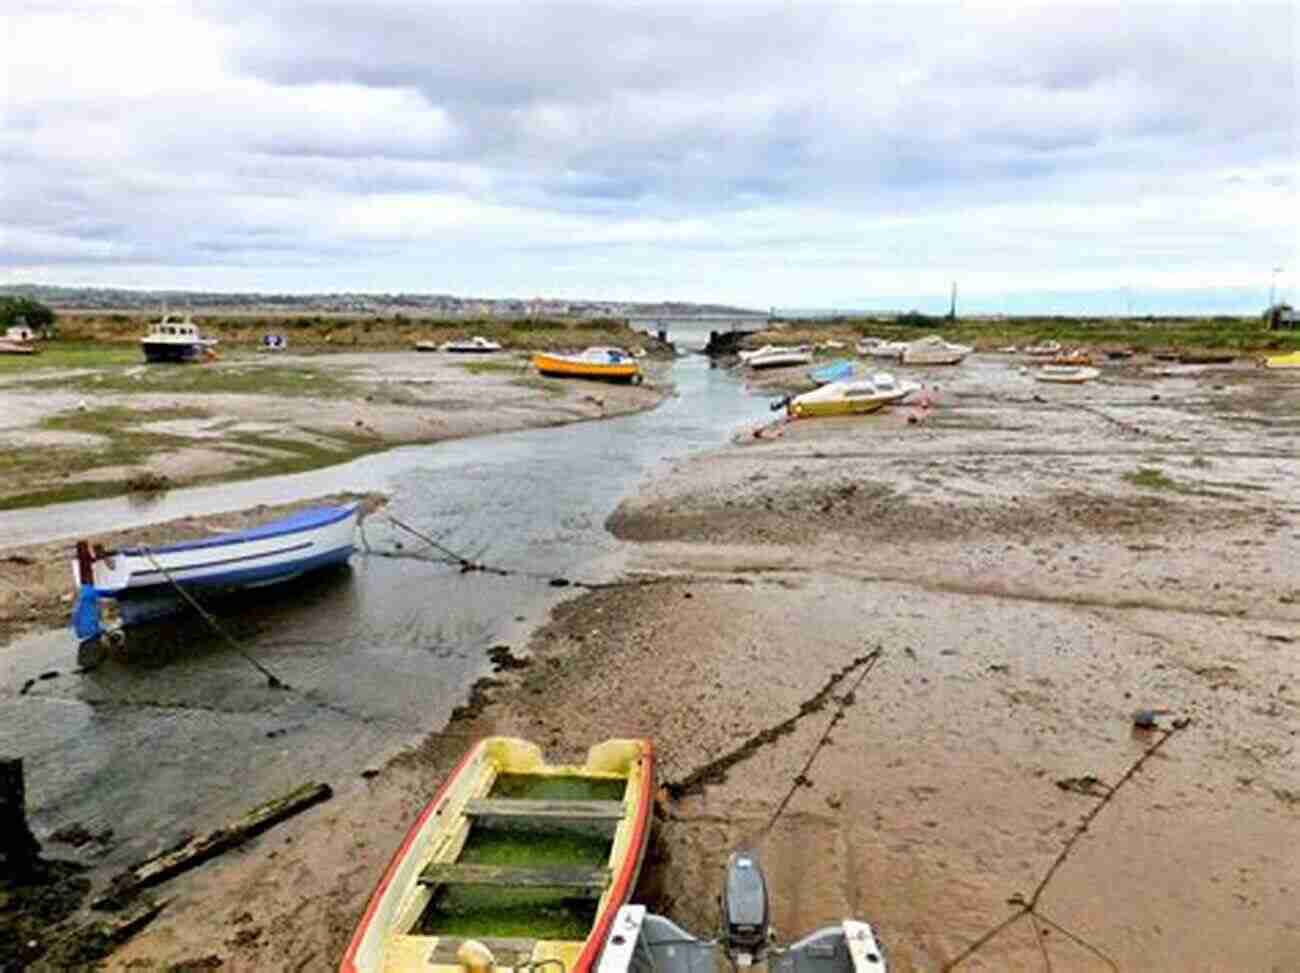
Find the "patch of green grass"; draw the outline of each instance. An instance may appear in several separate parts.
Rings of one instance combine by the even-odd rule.
[[[23,492],[5,499],[6,507],[33,505],[33,501],[13,502],[24,497],[42,496],[52,491],[60,494],[80,491],[79,499],[125,491],[125,484],[90,484],[82,483],[51,486],[40,482],[95,468],[137,465],[157,453],[179,448],[192,443],[189,438],[137,428],[141,419],[158,420],[206,417],[207,411],[190,407],[154,410],[145,414],[121,407],[109,407],[85,411],[71,411],[47,417],[38,425],[40,429],[90,434],[101,438],[92,446],[58,445],[6,450],[0,456],[0,481]]]
[[[8,510],[44,506],[119,496],[129,492],[127,481],[101,481],[70,483],[55,487],[45,488],[0,497],[0,510]]]
[[[1142,489],[1165,491],[1190,496],[1201,496],[1222,499],[1240,499],[1233,494],[1222,492],[1223,489],[1259,491],[1269,488],[1250,484],[1234,483],[1218,481],[1206,481],[1202,484],[1178,481],[1169,476],[1156,467],[1140,467],[1135,471],[1122,474],[1122,479]],[[1221,489],[1210,489],[1206,487],[1217,487]]]
[[[510,384],[526,388],[539,390],[553,397],[563,397],[567,395],[567,388],[559,382],[534,375],[525,375],[511,380]]]
[[[73,390],[95,393],[233,394],[252,394],[303,397],[317,396],[340,397],[363,394],[362,387],[327,371],[279,365],[249,364],[165,364],[113,369],[67,378],[34,380],[23,384],[35,389]]]
[[[1262,351],[1281,352],[1300,350],[1300,331],[1272,331],[1257,317],[1173,318],[1101,318],[1045,316],[990,320],[902,315],[890,320],[844,317],[821,323],[791,321],[786,329],[763,332],[749,337],[746,344],[755,347],[765,342],[815,342],[840,334],[872,335],[891,340],[911,340],[936,332],[949,340],[988,349],[1009,345],[1023,346],[1053,340],[1067,346],[1128,348],[1144,352],[1172,349],[1243,354]]]
[[[1178,483],[1158,468],[1152,467],[1141,467],[1134,471],[1123,474],[1121,478],[1138,488],[1182,492]]]
[[[69,341],[56,340],[37,343],[41,353],[34,355],[0,355],[0,376],[37,374],[45,369],[100,368],[142,363],[142,354],[139,348],[124,345],[83,341]]]
[[[474,375],[500,373],[515,373],[524,371],[528,366],[524,363],[505,360],[494,360],[492,361],[470,362],[459,363],[461,368]]]

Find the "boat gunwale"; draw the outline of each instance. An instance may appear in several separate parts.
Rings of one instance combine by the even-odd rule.
[[[226,533],[210,538],[188,541],[157,547],[142,545],[108,551],[107,556],[144,557],[185,552],[271,539],[316,530],[333,525],[355,514],[359,508],[359,502],[342,507],[324,507],[314,508],[255,527],[240,531]],[[322,513],[321,519],[284,527],[311,514]]]
[[[606,907],[597,914],[585,939],[582,950],[569,973],[588,973],[603,948],[606,935],[621,905],[625,903],[639,877],[647,845],[646,837],[654,795],[653,776],[655,759],[653,743],[649,738],[634,738],[641,746],[642,784],[628,846],[638,849],[635,856],[627,855],[617,874],[611,875]],[[494,737],[482,737],[470,747],[442,782],[432,798],[426,805],[391,858],[375,890],[340,962],[339,973],[365,973],[356,963],[356,957],[370,931],[373,920],[402,865],[432,816],[441,811],[444,798],[470,764]]]

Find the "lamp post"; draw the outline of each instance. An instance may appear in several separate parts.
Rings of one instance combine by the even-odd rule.
[[[1273,267],[1270,282],[1270,296],[1268,306],[1270,310],[1275,306],[1275,287],[1277,274],[1285,269],[1281,267]]]

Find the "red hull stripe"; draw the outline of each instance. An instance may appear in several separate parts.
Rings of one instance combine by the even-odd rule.
[[[630,895],[641,864],[643,847],[648,831],[654,796],[654,756],[652,743],[645,739],[643,755],[643,787],[628,848],[638,849],[638,854],[629,856],[613,883],[608,905],[597,918],[571,973],[589,973],[599,956],[609,929],[618,910]],[[483,745],[481,739],[469,749],[420,815],[392,859],[372,897],[340,964],[340,973],[360,973],[355,963],[356,955],[380,903],[396,872],[427,820],[436,810],[444,795]]]

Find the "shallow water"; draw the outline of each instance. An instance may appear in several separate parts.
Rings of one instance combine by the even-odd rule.
[[[95,833],[113,829],[102,850],[105,863],[117,865],[171,844],[185,832],[203,830],[312,778],[339,784],[445,723],[475,679],[489,671],[486,648],[520,640],[567,591],[549,584],[554,577],[594,579],[618,564],[620,545],[602,526],[621,498],[661,464],[724,441],[738,428],[769,420],[768,397],[747,395],[735,376],[690,356],[672,367],[679,394],[652,412],[603,421],[392,450],[324,471],[175,492],[147,509],[122,499],[3,514],[0,529],[8,541],[46,539],[345,490],[382,490],[392,498],[385,512],[474,560],[526,573],[502,577],[420,560],[356,555],[348,569],[260,592],[219,611],[232,636],[291,690],[279,690],[228,642],[196,623],[163,626],[87,672],[77,670],[75,641],[67,630],[37,634],[0,649],[0,752],[26,757],[29,809],[38,836],[75,822]],[[414,554],[423,543],[391,526],[381,515],[366,524],[366,538],[373,548]]]

